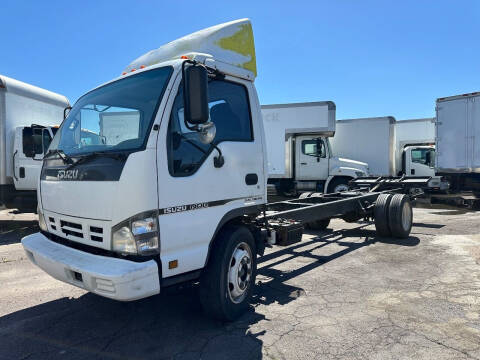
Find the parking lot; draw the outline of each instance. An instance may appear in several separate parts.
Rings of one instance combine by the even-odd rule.
[[[335,219],[327,232],[306,232],[302,242],[285,248],[273,247],[259,261],[256,292],[251,311],[232,324],[215,322],[204,315],[198,302],[196,285],[168,289],[158,296],[131,303],[121,303],[99,297],[52,279],[30,263],[23,252],[20,242],[21,237],[36,230],[35,216],[31,214],[16,214],[8,209],[0,212],[0,359],[95,359],[199,359],[314,359],[480,359],[480,236],[478,232],[480,213],[453,209],[416,209],[414,213],[414,225],[410,239],[400,240],[375,238],[374,226],[358,223],[349,224]]]

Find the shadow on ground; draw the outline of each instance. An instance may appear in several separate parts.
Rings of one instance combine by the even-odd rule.
[[[86,294],[76,299],[64,298],[48,302],[7,315],[0,318],[0,358],[44,359],[61,357],[71,359],[92,359],[96,358],[117,359],[173,358],[178,359],[261,359],[263,342],[258,337],[266,332],[250,333],[250,327],[266,317],[255,311],[255,307],[275,303],[284,305],[305,294],[303,289],[285,283],[290,280],[360,248],[381,242],[403,246],[416,246],[420,240],[415,237],[399,240],[377,238],[374,231],[363,229],[364,225],[355,229],[314,233],[315,237],[289,247],[270,253],[259,259],[259,275],[273,279],[257,284],[251,310],[234,323],[224,323],[212,320],[204,315],[197,299],[198,285],[192,284],[163,290],[161,295],[129,303],[121,303],[91,294]],[[273,268],[278,264],[292,260],[300,256],[316,260],[293,271],[286,272]],[[342,246],[342,250],[329,256],[314,255],[315,250],[334,243]],[[344,241],[348,237],[361,237],[360,242]]]
[[[28,235],[39,231],[38,221],[24,220],[0,220],[0,245],[6,245],[15,243],[19,243],[23,237]]]

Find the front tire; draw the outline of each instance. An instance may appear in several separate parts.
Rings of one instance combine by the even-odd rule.
[[[328,186],[327,193],[335,193],[339,192],[348,191],[349,189],[349,185],[350,178],[338,177],[340,178],[335,178],[330,182]]]
[[[245,226],[229,226],[221,230],[213,244],[209,261],[200,278],[200,298],[204,311],[213,318],[224,321],[233,321],[241,315],[248,309],[255,282],[256,272],[256,250],[254,238],[250,231]]]

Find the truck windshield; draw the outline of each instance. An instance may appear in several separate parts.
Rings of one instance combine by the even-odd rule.
[[[74,106],[56,134],[48,150],[62,150],[66,155],[73,156],[94,152],[115,151],[133,151],[142,149],[146,145],[147,135],[151,127],[157,108],[172,72],[172,67],[163,67],[134,75],[111,83],[94,90],[81,97]]]

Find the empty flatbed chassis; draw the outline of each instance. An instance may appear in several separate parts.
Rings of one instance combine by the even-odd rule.
[[[325,228],[331,218],[341,218],[349,222],[361,219],[374,220],[378,235],[385,236],[407,237],[410,233],[412,216],[410,200],[422,193],[421,189],[426,188],[430,177],[366,177],[354,179],[350,183],[351,191],[327,194],[315,193],[303,193],[299,198],[266,204],[264,213],[256,219],[259,221],[263,221],[267,224],[278,221],[284,221],[284,226],[287,226],[288,222],[298,222],[315,229]]]

